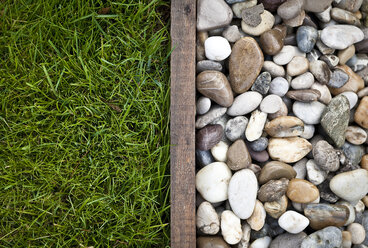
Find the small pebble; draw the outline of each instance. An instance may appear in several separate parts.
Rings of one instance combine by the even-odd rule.
[[[312,61],[309,65],[309,69],[310,71],[318,82],[322,84],[327,84],[330,80],[331,72],[328,66],[324,61],[320,60],[315,60],[317,61]]]
[[[279,219],[278,222],[280,226],[281,227],[285,230],[290,233],[295,234],[302,232],[309,224],[309,220],[304,216],[303,215],[291,210],[288,210],[290,211],[286,211]]]
[[[351,234],[351,238],[352,244],[362,244],[365,239],[366,233],[364,228],[361,224],[357,223],[352,223],[347,227],[347,231]]]
[[[252,230],[259,231],[264,226],[266,217],[266,212],[264,208],[262,203],[260,201],[256,200],[255,206],[252,214],[247,220],[247,222],[250,226]]]
[[[290,200],[294,202],[301,203],[310,203],[314,201],[319,198],[319,191],[317,187],[308,181],[307,180],[299,179],[291,179],[289,183],[287,191],[287,195]]]
[[[270,202],[265,202],[264,207],[267,213],[268,214],[273,218],[278,219],[282,214],[286,212],[288,205],[288,199],[284,194],[279,200]]]
[[[257,78],[251,88],[252,91],[260,92],[259,93],[264,95],[268,93],[270,87],[271,79],[271,74],[268,72],[262,72]]]
[[[302,53],[298,48],[299,47],[289,45],[285,45],[278,54],[276,54],[273,58],[274,63],[278,64],[279,65],[285,65],[291,62],[292,59],[296,56],[304,56],[305,58],[305,54]]]
[[[308,89],[313,85],[314,81],[314,77],[312,73],[308,72],[307,72],[303,74],[294,78],[291,82],[291,87],[296,90],[301,89]]]
[[[348,101],[349,101],[350,109],[353,109],[356,105],[358,101],[358,97],[356,93],[351,91],[347,91],[340,94],[343,95],[346,97],[347,97]]]
[[[267,184],[262,185],[258,192],[258,199],[263,202],[270,202],[277,201],[284,195],[285,195],[288,185],[289,180],[285,178],[281,178],[283,179],[275,180],[271,180],[266,183]]]
[[[363,129],[357,126],[348,126],[345,133],[345,137],[347,141],[355,145],[360,145],[366,142],[367,138],[367,132]]]
[[[312,145],[306,140],[302,138],[296,137],[290,137],[288,138],[271,138],[269,141],[268,151],[270,156],[272,159],[287,163],[293,163],[298,161],[308,154],[312,149]]]
[[[316,30],[314,27],[308,26],[300,26],[297,31],[296,36],[298,47],[302,52],[309,53],[313,48],[317,40],[318,36],[317,28]]]
[[[208,59],[216,61],[221,61],[227,58],[231,53],[231,48],[229,42],[224,38],[220,36],[212,36],[207,39],[204,44],[205,48],[205,54]]]
[[[202,150],[209,150],[217,144],[221,139],[223,135],[223,129],[221,125],[208,125],[196,132],[196,148]]]
[[[270,73],[272,77],[281,77],[285,76],[285,70],[283,66],[278,65],[275,63],[271,61],[265,61],[262,68],[263,71],[266,71]]]
[[[321,203],[319,204],[307,204],[304,209],[304,215],[309,219],[311,227],[316,230],[322,229],[329,226],[333,226],[340,227],[344,225],[348,218],[349,214],[349,210],[346,206],[342,205],[332,204],[327,204]]]
[[[233,13],[230,7],[222,0],[199,0],[197,4],[197,28],[199,31],[203,31],[207,30],[214,29],[226,26],[231,22],[233,17]]]
[[[335,171],[339,169],[340,164],[338,155],[334,148],[327,142],[324,140],[319,140],[313,147],[313,156],[316,163],[324,170],[328,172],[329,171]]]
[[[262,112],[258,110],[254,110],[256,111],[253,111],[249,120],[245,133],[246,139],[251,142],[256,140],[260,138],[262,134],[263,129],[266,122],[267,117],[267,113]]]
[[[255,27],[252,26],[248,24],[243,21],[241,23],[241,27],[243,31],[247,34],[255,36],[258,36],[269,30],[273,27],[275,20],[274,16],[269,12],[266,10],[260,15],[261,19],[261,23]]]
[[[309,62],[305,57],[301,56],[295,56],[290,62],[287,66],[287,71],[288,75],[293,76],[297,76],[307,72],[309,66]]]
[[[213,147],[211,149],[211,153],[213,157],[214,157],[216,161],[221,162],[226,162],[227,158],[227,154],[229,146],[228,145],[228,144],[223,141],[221,141]]]
[[[350,25],[332,25],[323,29],[321,34],[321,38],[322,42],[328,46],[328,47],[341,50],[346,48],[364,39],[364,35],[360,28]]]
[[[197,116],[197,121],[196,119],[195,127],[198,129],[200,129],[211,123],[215,120],[219,118],[225,114],[227,110],[227,108],[220,106],[213,106],[207,113],[201,116]]]
[[[214,162],[216,162],[215,161],[210,151],[209,150],[205,151],[204,151],[197,149],[196,150],[196,161],[200,167],[203,167]]]
[[[292,137],[299,136],[303,133],[304,129],[304,124],[299,118],[291,116],[282,116],[276,118],[269,122],[265,125],[265,130],[267,134],[273,137]]]
[[[330,78],[327,84],[329,87],[336,88],[340,88],[344,86],[348,81],[349,79],[349,75],[342,70],[340,69],[334,69],[330,75]]]
[[[196,110],[197,114],[202,115],[208,112],[211,106],[211,100],[209,98],[201,96],[202,97],[198,98],[196,105]]]
[[[227,39],[228,41],[233,43],[240,39],[241,37],[241,35],[237,26],[236,25],[232,25],[228,27],[222,32],[223,37]]]
[[[203,61],[198,61],[196,67],[196,72],[199,73],[200,73],[207,70],[211,70],[220,71],[220,73],[223,69],[222,63],[210,60],[201,60]]]
[[[251,157],[248,151],[247,147],[242,139],[239,139],[229,146],[227,153],[227,164],[231,170],[235,170],[234,171],[246,168],[252,163]]]
[[[260,137],[260,138],[254,141],[249,143],[249,145],[253,151],[260,152],[266,149],[268,145],[268,139],[265,137]]]
[[[236,244],[240,241],[242,236],[241,223],[240,219],[231,211],[230,210],[226,210],[222,212],[221,217],[221,232],[224,239],[228,244],[232,245]]]
[[[319,124],[321,120],[322,114],[326,107],[325,105],[319,102],[315,101],[315,102],[306,103],[300,102],[295,102],[293,105],[293,111],[296,116],[301,119],[304,123],[309,124]]]
[[[326,172],[319,167],[313,159],[310,159],[306,164],[307,176],[309,181],[315,185],[318,185],[322,183],[327,177],[327,172]]]
[[[261,102],[262,100],[262,95],[259,93],[255,91],[249,91],[239,95],[235,98],[233,103],[231,107],[227,109],[227,114],[231,116],[238,116],[245,115],[251,112],[257,108]]]
[[[270,86],[269,93],[277,95],[281,97],[285,95],[287,92],[289,88],[289,84],[287,80],[285,78],[281,77],[276,77],[271,81]]]
[[[296,174],[296,173],[292,166],[289,165],[285,163],[277,161],[270,161],[272,162],[268,162],[265,166],[264,165],[259,175],[258,179],[260,184],[264,184],[271,180],[277,180],[283,178],[290,179],[288,180],[295,178]]]
[[[203,233],[213,235],[218,233],[220,228],[220,221],[219,217],[214,208],[209,202],[205,202],[201,203],[197,210],[196,217],[196,224],[198,229]]]
[[[355,53],[355,46],[353,45],[350,46],[342,50],[339,50],[338,53],[339,63],[340,65],[344,65],[348,60],[352,58]]]
[[[272,240],[271,237],[267,236],[257,239],[251,243],[250,247],[248,248],[268,248]]]

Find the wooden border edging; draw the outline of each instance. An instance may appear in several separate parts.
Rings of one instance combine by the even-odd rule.
[[[171,0],[171,42],[173,50],[171,56],[171,101],[170,111],[171,121],[170,126],[171,146],[170,150],[171,186],[171,248],[194,248],[196,244],[195,205],[195,59],[196,27],[196,0]]]

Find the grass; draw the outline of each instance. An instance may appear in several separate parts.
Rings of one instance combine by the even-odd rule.
[[[117,1],[91,0],[6,0],[0,2],[0,237],[0,247],[164,247],[169,245],[169,173],[168,169],[169,153],[169,71],[168,67],[169,39],[167,19],[169,3],[162,0],[123,0]]]

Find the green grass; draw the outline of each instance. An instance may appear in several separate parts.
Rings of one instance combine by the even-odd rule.
[[[169,3],[162,0],[121,0],[117,1],[89,0],[0,0],[0,205],[0,247],[164,247],[169,245],[169,172],[168,168],[169,154],[169,71],[168,67],[169,39],[167,18]],[[105,7],[110,7],[109,14],[99,10]]]

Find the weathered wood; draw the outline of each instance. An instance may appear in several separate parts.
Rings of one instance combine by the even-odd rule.
[[[195,54],[196,20],[196,0],[171,0],[171,35],[173,51],[171,55],[171,123],[170,127],[171,133],[171,147],[170,151],[171,155],[171,248],[194,248],[196,244],[195,209],[195,101]]]

